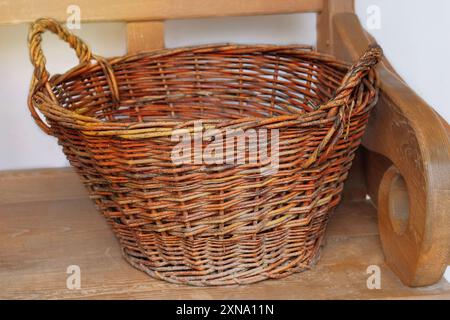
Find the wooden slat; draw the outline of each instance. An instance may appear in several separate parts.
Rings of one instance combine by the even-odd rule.
[[[285,0],[281,1],[267,0],[164,0],[85,0],[57,0],[9,0],[0,2],[0,23],[19,23],[30,22],[43,16],[51,17],[64,22],[67,18],[67,7],[75,3],[81,8],[81,21],[141,21],[195,18],[213,17],[281,14],[304,12],[319,12],[322,8],[322,0]]]
[[[32,202],[50,200],[76,199],[82,197],[87,198],[87,193],[79,178],[71,168],[64,168],[60,169],[49,169],[29,170],[7,171],[0,172],[0,204]]]
[[[341,204],[332,217],[328,227],[325,246],[318,264],[311,270],[282,279],[266,281],[252,285],[235,287],[195,288],[188,286],[176,285],[153,279],[132,267],[123,259],[117,242],[107,224],[88,198],[67,200],[18,203],[0,206],[0,242],[2,246],[0,253],[0,299],[149,299],[338,299],[449,298],[450,284],[443,280],[438,284],[425,290],[405,287],[384,263],[377,230],[375,209],[368,203],[360,201]],[[67,270],[68,265],[79,265],[81,269],[81,290],[66,289]],[[381,290],[369,290],[366,285],[367,275],[366,270],[369,265],[378,265],[381,269]]]
[[[160,21],[151,21],[147,22],[133,22],[127,23],[127,43],[128,53],[136,53],[142,51],[148,51],[160,49],[164,49],[164,22]]]
[[[332,18],[336,13],[343,12],[354,12],[354,0],[324,0],[324,8],[318,16],[317,23],[317,47],[319,51],[327,53],[332,53],[333,44],[332,37],[332,23],[331,25]],[[359,200],[365,199],[367,192],[363,169],[364,171],[361,153],[358,153],[353,163],[349,173],[349,176],[345,184],[343,196],[348,199]]]
[[[380,82],[380,100],[371,116],[363,143],[366,148],[387,158],[395,165],[406,182],[409,198],[409,224],[404,234],[399,234],[392,229],[389,216],[388,197],[378,197],[381,236],[387,261],[406,284],[416,286],[431,285],[440,279],[447,265],[450,246],[450,141],[447,130],[432,108],[382,63],[377,69]],[[366,49],[370,42],[355,14],[343,13],[334,17],[335,44],[334,52],[341,59],[354,60]]]
[[[317,49],[321,52],[333,54],[334,43],[333,36],[333,27],[332,20],[334,16],[339,13],[348,12],[353,13],[355,12],[354,5],[354,0],[324,0],[323,9],[318,16],[317,23]]]
[[[333,43],[332,34],[333,36],[332,24],[331,22],[334,15],[340,12],[354,12],[354,0],[324,0],[323,7],[317,19],[317,49],[322,52],[328,53],[332,53]],[[348,201],[350,197],[353,200],[361,200],[365,198],[367,193],[366,183],[364,178],[363,167],[363,160],[359,152],[350,170],[348,179],[345,183],[343,195]]]
[[[353,0],[324,0],[323,7],[317,19],[317,49],[322,52],[331,53],[332,45],[332,27],[331,20],[334,15],[339,12],[354,12],[354,7]],[[358,153],[353,163],[349,173],[349,176],[345,183],[344,188],[343,197],[347,199],[358,200],[364,199],[366,197],[367,191],[363,170],[363,161],[360,153]]]

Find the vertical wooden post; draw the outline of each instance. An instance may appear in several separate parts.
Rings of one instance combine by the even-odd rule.
[[[142,51],[148,51],[162,49],[164,48],[164,21],[145,21],[143,22],[131,22],[127,23],[127,43],[128,53],[136,53]]]
[[[354,12],[354,0],[324,0],[324,6],[317,19],[317,49],[321,52],[330,54],[334,54],[333,27],[332,20],[335,14],[343,12]],[[345,184],[343,195],[346,201],[353,200],[364,200],[367,193],[364,170],[364,154],[361,150],[356,153],[354,161],[347,180]]]
[[[354,12],[354,0],[324,0],[324,6],[322,12],[318,15],[317,26],[317,47],[320,52],[328,53],[333,54],[334,43],[333,39],[332,20],[334,15],[338,13],[347,12]]]

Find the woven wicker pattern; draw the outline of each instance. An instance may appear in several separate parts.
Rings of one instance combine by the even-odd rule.
[[[92,54],[84,43],[53,20],[41,18],[32,25],[29,36],[30,56],[35,69],[30,90],[29,108],[36,121],[46,132],[56,136],[72,166],[76,168],[91,196],[119,239],[125,257],[132,265],[154,277],[172,282],[202,286],[246,284],[270,278],[279,278],[309,268],[317,257],[329,214],[337,204],[355,152],[359,145],[371,110],[378,98],[373,68],[383,55],[379,46],[372,46],[353,67],[305,46],[217,45],[165,50],[107,59]],[[212,128],[223,134],[227,129],[279,130],[279,165],[275,174],[262,174],[260,170],[264,163],[207,164],[203,163],[175,164],[171,153],[178,143],[171,136],[182,129],[190,133],[199,120],[201,133]],[[47,30],[56,33],[74,48],[81,64],[62,75],[49,77],[40,45],[42,33]],[[46,122],[40,120],[37,110],[45,116]],[[201,140],[199,145],[206,148],[208,141]]]

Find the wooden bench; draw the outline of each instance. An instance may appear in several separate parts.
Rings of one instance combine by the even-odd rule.
[[[373,113],[363,141],[363,147],[356,158],[344,192],[344,200],[331,222],[327,237],[329,245],[315,270],[290,277],[286,280],[265,282],[250,288],[228,289],[214,288],[198,290],[163,283],[149,278],[128,266],[121,260],[118,247],[100,216],[96,216],[84,190],[71,169],[58,169],[0,172],[0,240],[4,248],[0,252],[0,280],[7,283],[0,296],[13,297],[67,298],[74,297],[211,298],[325,298],[449,297],[450,285],[441,278],[449,260],[450,234],[450,126],[398,76],[386,58],[378,68],[381,92],[380,100]],[[125,21],[127,25],[127,43],[129,52],[158,49],[164,47],[164,21],[172,19],[259,15],[310,12],[318,13],[318,49],[349,61],[357,58],[373,39],[362,27],[355,13],[353,0],[189,0],[114,0],[102,1],[78,0],[76,4],[83,8],[82,21]],[[16,0],[0,2],[0,24],[31,22],[45,15],[65,22],[71,0]],[[101,274],[100,280],[92,278],[87,290],[74,292],[66,290],[63,266],[70,264],[69,257],[81,263],[90,277]],[[366,266],[377,263],[383,269],[385,291],[367,290],[366,282]],[[405,285],[413,287],[436,285],[427,290],[414,290],[402,285],[385,266],[390,268]],[[48,224],[41,223],[44,215]]]

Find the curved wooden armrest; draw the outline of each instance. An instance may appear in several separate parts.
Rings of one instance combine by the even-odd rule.
[[[382,155],[389,160],[384,162],[383,176],[374,200],[378,205],[380,235],[387,263],[406,285],[413,286],[422,286],[434,284],[442,278],[449,258],[450,236],[450,139],[445,122],[435,113],[433,109],[400,79],[395,73],[386,59],[377,68],[380,84],[380,99],[371,116],[363,142],[364,148]],[[356,59],[372,41],[363,29],[356,15],[352,13],[339,13],[333,17],[334,42],[333,53],[341,59],[350,60]]]

